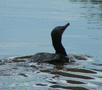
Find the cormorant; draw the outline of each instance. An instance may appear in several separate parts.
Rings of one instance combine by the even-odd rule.
[[[69,62],[69,59],[66,52],[64,46],[63,48],[62,41],[61,43],[63,33],[70,24],[71,23],[68,23],[63,26],[58,26],[53,29],[51,33],[52,43],[53,46],[55,50],[55,53],[49,53],[41,52],[43,53],[38,53],[32,56],[32,61],[37,62]]]

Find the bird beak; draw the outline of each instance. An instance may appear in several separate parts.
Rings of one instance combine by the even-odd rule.
[[[71,23],[66,23],[68,24],[64,25],[64,31],[70,24]]]
[[[69,23],[68,23],[63,26],[62,27],[62,34],[64,32],[66,28],[71,24]]]

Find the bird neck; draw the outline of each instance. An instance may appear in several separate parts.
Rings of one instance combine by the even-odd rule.
[[[52,43],[55,50],[56,55],[57,54],[60,54],[66,56],[67,56],[67,54],[64,47],[63,46],[61,40],[62,40],[62,36],[58,38],[52,37]]]

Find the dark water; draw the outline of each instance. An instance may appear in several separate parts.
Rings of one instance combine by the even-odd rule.
[[[0,0],[0,60],[0,90],[102,90],[102,59],[101,61],[102,55],[102,1],[100,0],[41,0]],[[28,62],[22,62],[6,63],[13,57],[17,56],[30,55],[35,53],[44,51],[45,52],[54,52],[53,47],[52,49],[51,42],[50,33],[53,28],[58,25],[63,25],[68,22],[70,22],[70,26],[65,32],[63,36],[63,43],[65,47],[67,52],[72,54],[81,55],[81,54],[91,56],[88,60],[78,60],[77,62],[61,65],[41,64],[39,65],[35,63]]]

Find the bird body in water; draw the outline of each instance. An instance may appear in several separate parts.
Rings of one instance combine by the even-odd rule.
[[[64,47],[63,46],[61,40],[62,42],[62,37],[63,33],[70,24],[68,22],[66,25],[62,26],[58,26],[53,29],[51,33],[52,43],[53,46],[55,50],[55,53],[47,53],[41,52],[43,53],[38,53],[32,56],[31,60],[34,62],[40,62],[38,63],[43,62],[69,62],[69,59],[66,52]]]
[[[60,64],[68,62],[68,64],[71,60],[71,62],[75,61],[74,62],[77,60],[89,60],[87,59],[91,57],[86,55],[81,55],[69,54],[67,55],[66,51],[62,44],[62,37],[63,33],[70,24],[71,23],[68,23],[63,26],[58,26],[53,29],[51,33],[52,44],[55,50],[55,53],[51,53],[41,52],[34,55],[27,56],[17,57],[12,60],[15,62],[23,61],[27,60],[31,60],[29,61],[34,62],[43,63],[44,62],[57,64],[58,63],[62,63]]]

